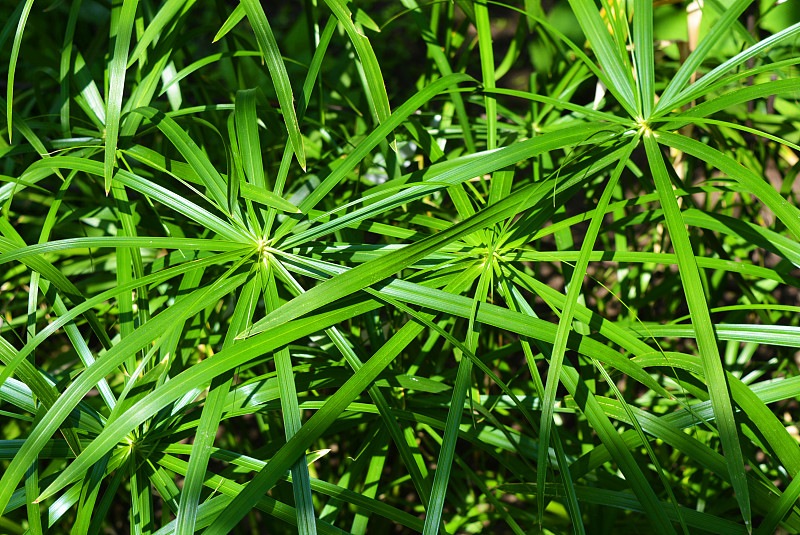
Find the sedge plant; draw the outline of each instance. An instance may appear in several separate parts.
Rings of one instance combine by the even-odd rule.
[[[420,532],[425,533],[800,533],[799,361],[800,213],[796,207],[800,117],[797,39],[800,24],[780,2],[525,1],[379,2],[338,0],[203,2],[191,0],[36,3],[26,0],[4,10],[0,42],[6,81],[0,147],[0,306],[0,526],[4,533],[159,534]]]

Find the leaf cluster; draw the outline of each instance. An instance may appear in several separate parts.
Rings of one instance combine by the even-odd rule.
[[[203,3],[190,0],[36,3],[26,0],[7,12],[0,36],[7,97],[0,100],[0,308],[0,532],[22,534],[123,532],[148,535],[284,532],[559,533],[800,533],[800,451],[796,424],[800,387],[800,274],[799,145],[797,22],[780,2],[525,1],[346,1]]]

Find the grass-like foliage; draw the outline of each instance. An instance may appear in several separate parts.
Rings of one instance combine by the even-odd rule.
[[[796,2],[606,0],[381,2],[337,0],[208,2],[181,0],[24,2],[0,7],[0,61],[5,69],[0,150],[0,533],[16,534],[425,533],[740,534],[800,533],[800,445],[798,441],[800,317],[800,210],[796,207],[800,121]]]

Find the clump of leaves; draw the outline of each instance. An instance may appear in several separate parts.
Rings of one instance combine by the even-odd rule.
[[[335,533],[387,529],[424,532],[691,533],[800,532],[800,450],[790,414],[797,410],[799,375],[797,366],[800,211],[796,207],[798,159],[796,40],[800,25],[751,0],[687,5],[574,0],[545,9],[538,1],[373,4],[340,0],[265,7],[255,0],[201,7],[191,0],[64,3],[43,9],[26,0],[11,13],[0,35],[8,66],[2,150],[0,241],[2,316],[0,526],[8,533],[207,533],[279,531]]]

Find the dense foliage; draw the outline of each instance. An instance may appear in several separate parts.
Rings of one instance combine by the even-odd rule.
[[[800,533],[800,448],[797,428],[800,364],[800,212],[797,208],[800,126],[796,1],[708,0],[701,3],[595,0],[493,2],[243,1],[148,0],[44,2],[1,5],[0,57],[7,81],[0,135],[0,308],[0,532],[13,534],[322,533],[718,533]]]

